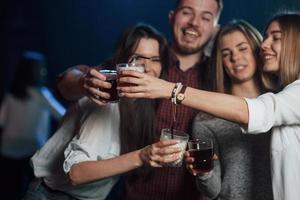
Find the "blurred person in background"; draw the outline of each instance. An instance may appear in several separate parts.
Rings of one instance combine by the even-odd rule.
[[[51,118],[54,117],[58,122],[65,112],[65,108],[57,101],[45,84],[47,72],[46,65],[46,61],[44,55],[38,52],[30,51],[24,52],[20,61],[16,67],[13,81],[9,90],[5,95],[1,105],[0,110],[1,144],[1,172],[2,190],[1,194],[13,200],[15,199],[19,200],[24,194],[30,181],[34,177],[29,163],[29,159],[37,149],[44,145],[49,136],[51,128]]]

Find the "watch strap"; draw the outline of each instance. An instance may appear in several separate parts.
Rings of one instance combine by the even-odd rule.
[[[181,89],[177,95],[176,96],[176,102],[177,104],[181,104],[181,103],[184,99],[185,98],[184,94],[186,90],[187,86],[183,85]],[[180,98],[177,97],[181,96],[180,97]]]

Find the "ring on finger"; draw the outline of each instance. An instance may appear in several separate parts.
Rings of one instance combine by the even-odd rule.
[[[100,98],[100,96],[96,94],[94,94],[94,98],[95,98],[99,100]]]
[[[101,96],[98,94],[94,94],[94,97],[99,100]],[[101,91],[100,88],[95,88],[99,91]]]

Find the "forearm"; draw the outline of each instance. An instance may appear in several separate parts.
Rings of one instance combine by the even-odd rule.
[[[84,95],[83,80],[84,76],[89,68],[88,66],[83,65],[79,65],[68,70],[61,75],[57,82],[57,88],[61,96],[65,99],[69,101],[73,101],[77,100],[83,96]]]
[[[211,174],[205,176],[210,176],[207,178],[203,177],[203,178],[198,177],[196,178],[196,182],[197,190],[209,197],[209,198],[214,199],[218,196],[221,190],[221,183],[219,178],[215,175],[213,171],[212,170]]]
[[[243,98],[231,95],[223,94],[224,93],[210,92],[206,91],[192,88],[187,86],[185,93],[185,99],[181,102],[182,104],[195,109],[200,110],[207,113],[215,116],[221,118],[238,123],[243,125],[247,125],[249,120],[247,103]],[[156,95],[160,98],[171,98],[171,94],[175,84],[166,81],[163,85],[159,95]]]
[[[76,185],[89,182],[98,180],[112,176],[127,172],[136,168],[142,166],[142,162],[140,158],[140,149],[111,159],[95,161],[88,161],[79,163],[72,166],[69,175],[72,184]]]
[[[191,107],[195,109],[200,110],[221,118],[231,121],[239,123],[243,125],[247,125],[249,120],[248,115],[248,109],[246,101],[243,98],[231,95],[224,94],[220,93],[204,91],[205,90],[198,90],[193,88],[187,87],[185,94],[185,98],[182,102],[182,104]]]

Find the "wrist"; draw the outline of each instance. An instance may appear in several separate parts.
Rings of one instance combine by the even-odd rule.
[[[79,76],[79,81],[78,79],[80,91],[80,96],[85,96],[86,95],[85,86],[84,88],[85,80],[85,79],[87,75],[86,73],[81,73]]]
[[[177,83],[167,82],[166,81],[166,86],[163,94],[164,94],[163,98],[170,99],[171,99],[172,95],[172,92],[176,84]]]
[[[142,153],[143,149],[141,149],[134,152],[135,153],[135,157],[136,159],[134,160],[137,160],[133,163],[135,163],[135,167],[140,167],[144,164],[143,157],[143,151]]]

